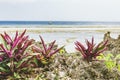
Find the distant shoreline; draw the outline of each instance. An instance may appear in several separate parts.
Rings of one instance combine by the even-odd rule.
[[[39,39],[38,35],[42,35],[47,42],[49,42],[51,40],[56,40],[58,45],[61,46],[65,45],[65,48],[67,52],[72,53],[71,50],[74,52],[75,52],[74,47],[74,42],[77,40],[82,42],[82,43],[86,42],[83,40],[87,39],[91,39],[91,37],[94,37],[96,41],[96,43],[98,43],[102,41],[103,39],[104,34],[108,31],[110,31],[112,36],[112,37],[117,38],[120,33],[120,28],[92,28],[94,27],[90,28],[91,27],[87,28],[89,27],[84,28],[86,27],[82,28],[56,28],[50,27],[52,28],[47,28],[43,27],[45,28],[0,28],[0,33],[3,33],[5,31],[8,33],[16,34],[14,33],[17,29],[17,31],[22,32],[26,29],[27,31],[26,35],[27,34],[29,34],[30,38],[35,39],[37,41],[39,41]]]
[[[120,27],[108,27],[110,28],[104,27],[100,28],[96,27],[81,27],[83,28],[79,27],[81,28],[75,27],[66,28],[68,27],[65,28],[61,27],[60,28],[58,27],[54,28],[56,27],[48,27],[50,28],[46,27],[43,27],[41,28],[42,27],[38,28],[34,27],[36,28],[29,28],[19,27],[13,28],[15,27],[3,28],[5,27],[1,28],[0,26],[0,30],[1,32],[4,31],[8,31],[13,32],[17,30],[20,31],[24,31],[22,30],[27,29],[28,32],[37,32],[35,33],[40,32],[74,32],[85,31],[89,31],[94,32],[92,31],[96,32],[94,31],[103,32],[109,31],[112,32],[120,32]]]
[[[90,25],[97,25],[95,26],[100,25],[109,25],[107,26],[112,25],[120,25],[120,22],[114,21],[0,21],[0,25],[82,25],[80,26],[85,25],[85,26]]]
[[[0,25],[0,28],[120,28],[120,25]]]

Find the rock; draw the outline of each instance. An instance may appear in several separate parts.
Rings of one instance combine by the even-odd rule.
[[[104,34],[104,38],[103,42],[107,40],[108,40],[108,44],[107,45],[108,50],[112,52],[110,53],[114,53],[112,54],[116,55],[120,53],[120,34],[117,39],[115,39],[110,36],[110,32],[108,32]]]
[[[64,71],[59,71],[59,77],[65,77],[66,76],[66,72]]]

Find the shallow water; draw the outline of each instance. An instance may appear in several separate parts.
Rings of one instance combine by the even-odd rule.
[[[40,41],[39,35],[41,35],[44,39],[46,42],[50,42],[54,40],[56,40],[56,43],[60,46],[66,45],[65,46],[65,47],[67,51],[67,52],[71,53],[75,51],[74,47],[75,47],[74,43],[75,41],[79,41],[85,45],[85,39],[91,40],[92,37],[94,37],[94,40],[96,44],[97,44],[102,41],[104,36],[104,32],[86,31],[87,32],[82,31],[80,32],[51,32],[39,33],[41,34],[35,33],[37,34],[30,32],[31,33],[26,33],[30,35],[30,38],[32,38],[36,40],[36,41]],[[111,35],[113,38],[117,38],[118,37],[118,33],[111,33]]]
[[[48,43],[54,40],[56,40],[56,43],[60,46],[66,45],[65,46],[65,47],[67,51],[68,52],[70,53],[75,52],[75,47],[74,43],[75,41],[79,41],[85,45],[85,39],[91,40],[92,37],[94,37],[94,40],[96,44],[97,44],[103,40],[104,34],[108,31],[112,32],[111,33],[111,35],[113,38],[117,38],[117,37],[120,33],[120,27],[116,26],[118,27],[112,27],[114,26],[107,28],[109,27],[105,27],[91,26],[82,27],[77,28],[77,26],[74,26],[74,28],[72,28],[73,26],[73,24],[71,28],[67,28],[59,27],[62,25],[56,26],[61,28],[55,28],[57,27],[52,25],[50,28],[50,26],[48,27],[49,26],[45,26],[49,28],[27,28],[29,27],[25,28],[2,28],[0,29],[0,33],[4,32],[2,31],[7,31],[10,35],[11,33],[11,37],[12,36],[16,34],[14,33],[16,30],[21,31],[25,30],[26,28],[27,30],[26,34],[30,36],[30,38],[32,38],[36,40],[36,41],[40,41],[39,35],[41,35],[45,41],[45,42],[49,42]],[[24,25],[23,27],[25,27]],[[64,27],[66,27],[65,25]],[[9,32],[10,31],[12,32]]]

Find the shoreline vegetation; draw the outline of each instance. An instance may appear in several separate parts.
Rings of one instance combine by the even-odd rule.
[[[1,70],[0,74],[4,74],[9,72],[9,69],[10,68],[12,74],[5,76],[0,75],[1,79],[0,80],[4,80],[2,79],[9,80],[57,80],[119,80],[120,78],[120,46],[119,48],[120,42],[120,35],[119,37],[120,32],[120,28],[0,28],[2,35],[5,30],[9,35],[9,32],[18,35],[17,30],[21,33],[22,32],[23,32],[21,35],[14,39],[15,40],[19,40],[21,38],[20,42],[17,46],[18,49],[10,49],[10,50],[14,50],[12,52],[16,54],[14,55],[12,55],[8,53],[10,55],[8,56],[6,56],[5,59],[5,63],[0,63],[1,64],[0,69]],[[73,33],[77,31],[78,33],[82,31],[83,33],[90,32],[88,33],[95,32],[91,35],[95,38],[93,39],[91,36],[90,39],[92,38],[92,40],[86,40],[86,44],[88,48],[88,50],[87,52],[85,48],[84,49],[85,45],[81,45],[84,43],[80,44],[79,42],[76,43],[79,51],[74,52],[70,54],[67,53],[69,52],[66,52],[65,48],[61,49],[62,48],[58,48],[58,44],[55,44],[54,46],[55,41],[51,42],[52,43],[45,44],[44,40],[40,35],[40,40],[36,42],[37,41],[33,39],[29,41],[27,36],[25,37],[23,37],[25,33],[24,29],[26,29],[28,34],[27,35],[32,32],[33,33],[52,33],[61,32],[59,33],[66,32],[73,32]],[[23,46],[23,47],[27,45],[24,44],[26,43],[30,46],[27,48],[26,46],[26,50],[25,53],[28,54],[28,53],[33,55],[25,56],[24,58],[23,55],[15,55],[17,54],[16,51],[20,49],[20,50],[23,48],[19,48]],[[94,40],[98,37],[94,37],[95,33],[96,33],[99,32],[100,32],[104,34],[102,38],[102,41],[97,44],[97,46],[93,47],[95,45],[93,44]],[[49,52],[50,49],[53,54],[52,50],[53,51],[57,51],[57,55],[56,53],[53,57]],[[117,38],[112,38],[111,33],[115,33],[117,34]],[[9,59],[11,64],[7,64],[7,67],[3,64],[9,63]],[[3,37],[4,39],[4,37],[8,38],[8,37],[5,33]],[[31,49],[31,44],[33,45],[37,45],[32,48]],[[5,40],[9,43],[11,39],[7,39],[9,40]],[[14,40],[10,45],[9,47],[13,44],[14,44]],[[9,52],[9,49],[8,47],[8,51],[4,51],[5,53]],[[8,71],[4,72],[6,71],[2,68],[8,68],[5,70],[8,70]],[[27,67],[27,69],[23,67],[25,67],[28,66],[29,64],[29,68]],[[26,42],[22,41],[21,40],[24,40],[24,38]],[[0,45],[3,50],[5,49]],[[2,56],[1,60],[4,59]],[[20,61],[21,61],[21,62],[17,62],[17,60]],[[80,46],[81,48],[83,50],[80,50]],[[45,56],[46,53],[50,55],[46,55]],[[24,62],[26,63],[21,64],[23,62]],[[100,45],[102,42],[102,46]],[[99,50],[103,50],[101,51],[99,52]],[[86,61],[85,59],[87,59],[87,63]],[[83,39],[84,41],[84,38],[80,38]],[[62,49],[59,51],[57,50]],[[92,53],[93,55],[89,54]],[[12,57],[10,56],[15,56],[14,57]],[[28,63],[27,65],[26,60]],[[10,65],[14,64],[13,66]],[[74,48],[76,47],[74,46],[73,46]],[[86,56],[83,55],[86,54]],[[8,59],[6,57],[10,58]],[[13,58],[15,57],[15,60]],[[23,61],[22,60],[22,57],[23,59]],[[105,48],[105,52],[104,50]],[[94,52],[95,50],[95,54]],[[97,52],[97,56],[96,54]],[[3,73],[2,71],[3,69]]]

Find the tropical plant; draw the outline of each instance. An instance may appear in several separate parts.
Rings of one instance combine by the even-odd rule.
[[[115,56],[113,54],[109,53],[105,55],[99,55],[101,56],[97,57],[97,59],[102,60],[104,61],[105,65],[106,66],[108,70],[112,71],[113,68],[119,69],[117,70],[120,71],[120,63],[118,63],[120,60],[120,54],[119,54]]]
[[[18,71],[20,68],[20,70],[25,69],[28,65],[28,63],[33,56],[31,55],[27,52],[26,53],[27,47],[28,49],[31,44],[32,44],[32,40],[29,40],[28,37],[30,36],[24,36],[26,31],[25,29],[24,32],[20,35],[19,35],[17,30],[16,32],[16,34],[13,40],[5,31],[4,34],[1,34],[1,39],[2,43],[0,45],[0,54],[1,52],[0,57],[0,74],[3,75],[10,74],[14,74],[14,72]]]
[[[49,63],[51,59],[52,59],[54,54],[58,53],[63,47],[61,47],[57,49],[54,48],[56,40],[55,42],[55,40],[49,44],[45,44],[45,43],[42,37],[40,35],[41,43],[42,47],[39,47],[35,45],[32,47],[32,49],[34,53],[38,53],[36,57],[37,61],[43,64],[45,64]]]
[[[86,60],[88,62],[94,61],[92,60],[97,58],[96,57],[100,55],[101,53],[107,49],[106,45],[107,45],[108,40],[99,44],[96,46],[95,47],[94,39],[93,37],[91,42],[87,40],[86,41],[87,48],[81,43],[77,41],[75,43],[76,47],[74,48],[79,51],[80,51],[80,52],[82,55],[85,61]]]

